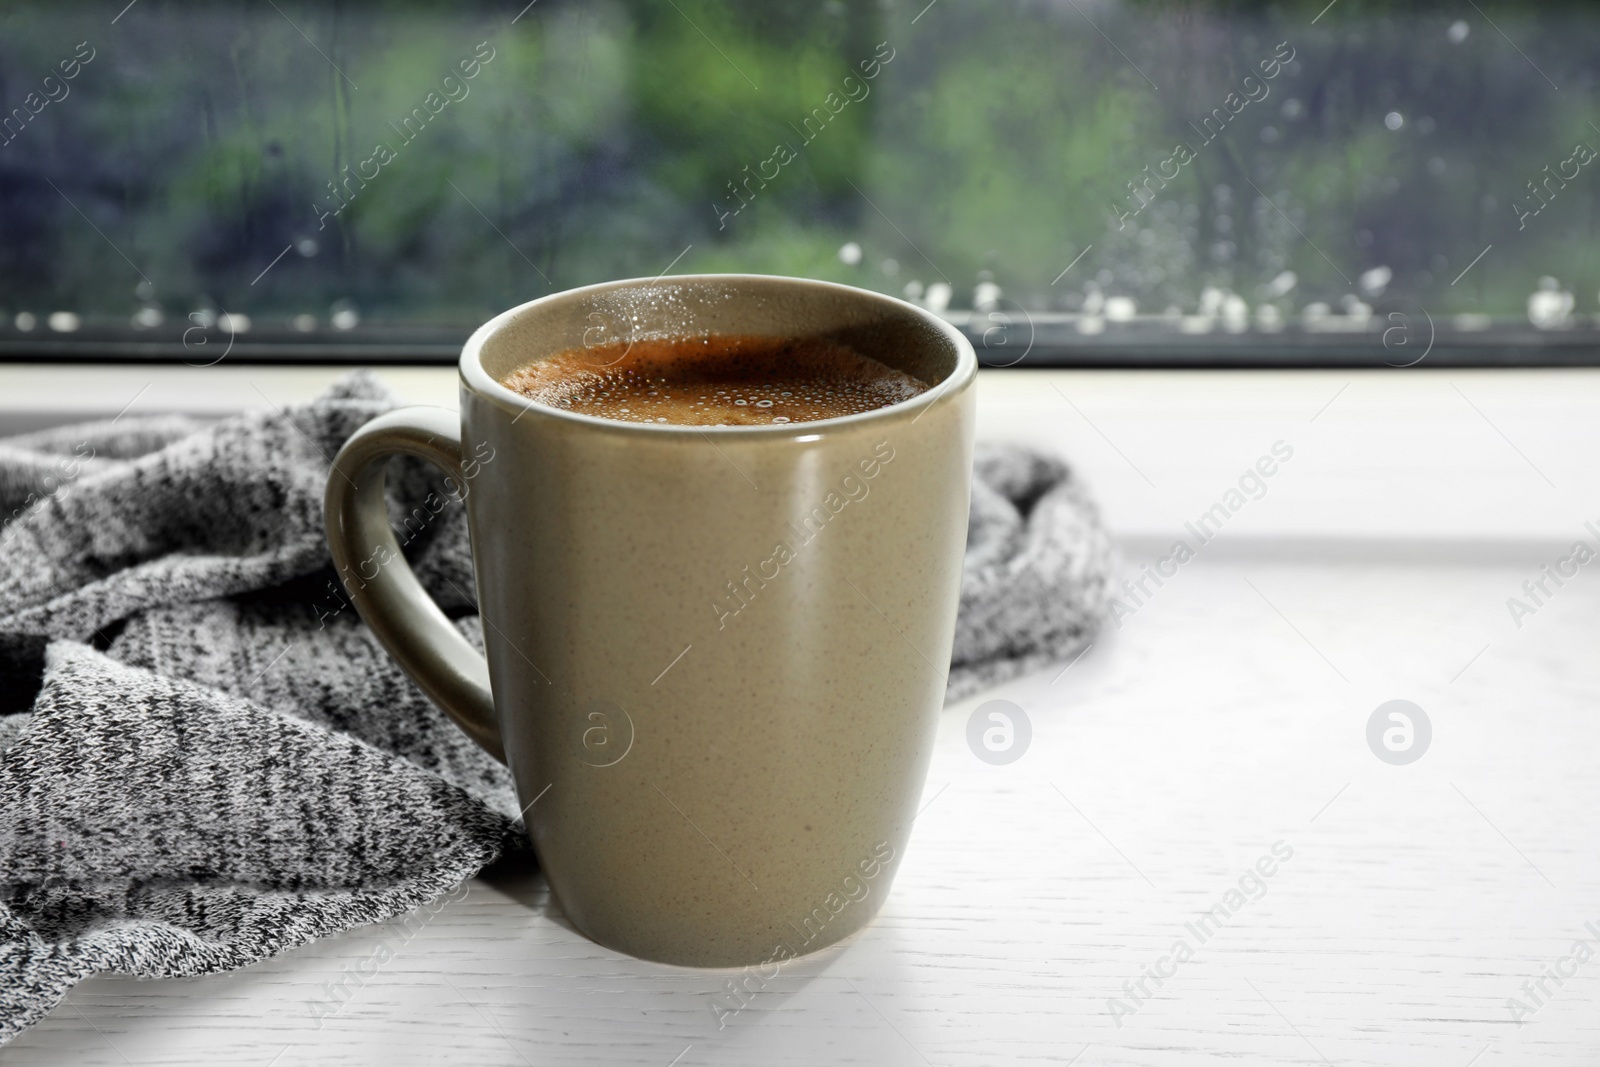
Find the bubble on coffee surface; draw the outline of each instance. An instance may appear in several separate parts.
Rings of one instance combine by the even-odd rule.
[[[928,390],[928,384],[838,342],[822,338],[779,338],[732,335],[714,335],[692,338],[638,340],[573,349],[529,364],[505,377],[503,384],[542,405],[619,421],[697,425],[781,425],[857,414],[900,403]]]

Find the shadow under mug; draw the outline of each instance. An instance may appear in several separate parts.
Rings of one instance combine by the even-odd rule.
[[[557,902],[574,925],[598,943],[638,957],[685,966],[737,966],[777,962],[832,944],[863,926],[881,906],[906,845],[926,772],[949,667],[967,527],[976,362],[970,343],[950,325],[910,303],[838,284],[768,276],[710,275],[605,283],[538,299],[497,316],[472,334],[460,358],[461,409],[402,408],[367,423],[338,452],[326,489],[327,537],[335,564],[363,618],[397,662],[464,731],[511,769],[529,834]],[[706,333],[834,337],[932,385],[915,399],[860,414],[786,425],[708,427],[619,422],[532,403],[500,383],[514,369],[564,350]],[[395,453],[425,458],[452,475],[466,502],[485,655],[468,643],[426,594],[402,557],[384,505],[384,460]]]

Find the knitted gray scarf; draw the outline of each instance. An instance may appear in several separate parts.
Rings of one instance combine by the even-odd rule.
[[[321,497],[330,457],[355,428],[397,402],[374,377],[354,373],[312,404],[200,424],[181,417],[125,418],[0,440],[0,1045],[47,1014],[81,978],[107,970],[140,977],[185,976],[236,968],[332,932],[393,917],[445,893],[502,856],[528,851],[508,773],[461,733],[394,666],[339,590],[322,538]],[[1105,606],[1111,547],[1092,504],[1061,462],[1017,449],[982,447],[977,457],[968,552],[949,688],[952,699],[1069,655],[1088,639]],[[419,579],[468,637],[481,645],[463,511],[453,503],[406,548]],[[431,468],[404,460],[389,481],[396,516],[417,508],[438,480]]]

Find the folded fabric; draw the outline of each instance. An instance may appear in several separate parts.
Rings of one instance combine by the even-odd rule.
[[[83,977],[107,970],[143,977],[186,976],[234,968],[338,930],[393,917],[447,891],[500,857],[529,851],[508,772],[463,735],[394,665],[339,590],[322,537],[321,496],[331,457],[355,428],[397,403],[373,376],[357,372],[308,405],[241,415],[207,426],[180,417],[125,418],[0,440],[0,1045],[42,1017]],[[967,561],[948,693],[953,699],[1071,654],[1088,639],[1105,610],[1112,549],[1092,503],[1062,462],[1021,449],[982,446],[976,458]],[[453,502],[405,548],[419,579],[469,640],[481,645],[464,511]],[[439,473],[416,461],[395,460],[389,501],[397,522],[439,487]]]

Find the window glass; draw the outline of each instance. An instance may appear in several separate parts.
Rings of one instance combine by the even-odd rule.
[[[917,0],[734,3],[730,0],[538,0],[534,3],[187,3],[139,0],[125,7],[66,2],[6,5],[0,19],[0,350],[47,351],[116,340],[130,352],[219,334],[284,354],[360,340],[418,353],[448,351],[472,325],[505,306],[588,282],[669,272],[755,271],[829,278],[900,295],[947,313],[1005,363],[1030,350],[1257,352],[1286,361],[1376,357],[1395,364],[1454,346],[1506,361],[1586,348],[1600,302],[1594,235],[1599,112],[1592,105],[1600,9],[1583,3],[1430,5]]]

